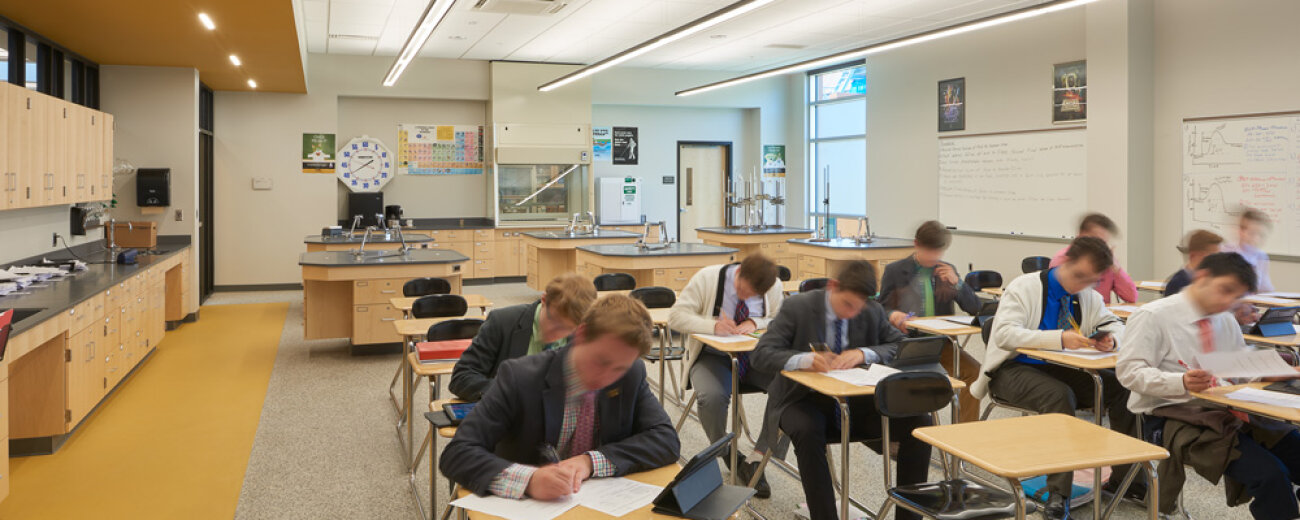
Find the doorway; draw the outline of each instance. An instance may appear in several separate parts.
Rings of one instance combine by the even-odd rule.
[[[676,236],[680,242],[699,243],[695,229],[702,227],[715,227],[725,225],[725,199],[726,189],[731,177],[732,142],[708,142],[678,141],[677,157],[678,213]]]
[[[197,211],[199,230],[198,249],[200,257],[198,266],[200,303],[206,300],[214,291],[214,220],[214,156],[213,152],[214,138],[214,92],[206,85],[200,83],[199,102],[199,165],[198,170],[199,198]]]

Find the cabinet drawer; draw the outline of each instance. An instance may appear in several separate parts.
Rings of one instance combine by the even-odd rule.
[[[762,253],[770,257],[784,255],[788,252],[789,244],[784,242],[776,242],[774,243],[762,243],[760,246]]]
[[[494,241],[479,241],[473,243],[473,257],[476,259],[487,259],[489,260],[495,257],[496,245]]]
[[[354,282],[352,303],[356,305],[367,304],[381,304],[386,303],[392,298],[402,297],[402,287],[406,279],[380,279],[378,280],[363,280]]]
[[[496,240],[517,239],[521,239],[524,231],[516,230],[496,230],[495,233]]]
[[[94,297],[75,306],[67,311],[69,319],[69,330],[74,332],[81,330],[90,324],[93,320]]]
[[[494,239],[495,235],[495,230],[491,229],[476,229],[472,231],[472,239],[475,241],[490,241]]]
[[[490,278],[494,277],[494,269],[495,265],[493,259],[476,259],[473,262],[469,273],[465,273],[468,278]]]
[[[399,342],[403,339],[398,335],[394,326],[394,322],[402,318],[403,312],[385,303],[375,305],[360,305],[354,306],[352,341],[355,344],[366,344]]]
[[[430,237],[437,241],[467,241],[472,240],[473,234],[468,230],[456,230],[431,230],[428,232]]]
[[[816,272],[825,272],[825,260],[821,258],[806,256],[799,256],[799,267],[801,272],[807,271]]]

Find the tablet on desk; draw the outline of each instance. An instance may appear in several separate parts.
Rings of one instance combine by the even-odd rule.
[[[693,456],[653,502],[653,512],[696,520],[725,520],[739,510],[756,492],[750,487],[724,485],[722,481],[718,460],[728,449],[735,433],[729,433],[702,451]]]
[[[1296,330],[1293,324],[1295,317],[1300,310],[1300,305],[1291,307],[1274,307],[1267,309],[1258,321],[1252,326],[1243,326],[1244,333],[1267,337],[1272,337],[1296,334]]]

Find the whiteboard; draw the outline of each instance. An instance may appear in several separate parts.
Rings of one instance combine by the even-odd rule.
[[[1253,207],[1266,213],[1273,221],[1272,231],[1264,247],[1269,254],[1300,255],[1300,113],[1295,115],[1242,117],[1185,121],[1183,125],[1183,230],[1208,229],[1218,233],[1229,241],[1235,241],[1237,220],[1243,206]]]
[[[1065,130],[1033,131],[944,138],[939,138],[939,212],[941,221],[960,230],[1054,237],[1072,236],[1086,208],[1086,128]]]

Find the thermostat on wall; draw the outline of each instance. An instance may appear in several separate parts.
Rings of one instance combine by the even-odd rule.
[[[270,178],[261,177],[257,178],[252,178],[252,190],[271,190],[273,187],[273,180]]]

